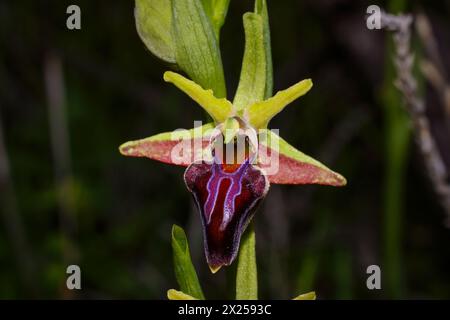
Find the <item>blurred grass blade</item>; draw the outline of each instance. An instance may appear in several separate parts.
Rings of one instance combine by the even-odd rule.
[[[224,23],[228,10],[230,0],[202,0],[205,12],[206,12],[213,26],[216,37],[216,39],[220,39],[220,30]]]
[[[238,259],[236,282],[236,300],[258,300],[258,294],[257,271],[255,248],[255,232],[252,224],[251,224],[243,237]]]
[[[266,69],[265,99],[270,98],[273,94],[273,68],[271,47],[271,43],[270,28],[268,11],[267,4],[267,0],[255,0],[255,13],[261,15],[263,20],[263,30],[264,44],[266,65]]]
[[[172,0],[172,35],[175,42],[175,55],[178,66],[189,75],[191,79],[200,85],[205,89],[212,89],[216,98],[222,98],[226,97],[226,91],[224,74],[220,52],[217,40],[211,23],[206,13],[200,0]]]
[[[176,278],[182,292],[195,298],[204,300],[204,296],[195,270],[191,260],[188,242],[185,232],[181,227],[174,225],[172,229],[172,244]]]
[[[406,171],[408,167],[411,137],[410,123],[406,110],[402,108],[403,100],[394,84],[396,79],[394,63],[392,58],[395,57],[395,49],[390,35],[387,35],[387,44],[385,52],[386,60],[381,99],[384,108],[385,170],[383,197],[384,214],[383,225],[384,272],[386,297],[393,299],[398,299],[404,295],[404,271],[402,246],[403,240],[403,229],[405,210]],[[402,0],[389,1],[389,12],[397,14],[408,9],[407,2]]]
[[[238,111],[242,110],[246,107],[264,99],[265,98],[266,80],[266,57],[264,44],[263,25],[263,19],[259,14],[253,13],[246,13],[243,18],[244,22],[245,36],[246,39],[244,56],[238,88],[233,103]]]
[[[157,57],[169,63],[176,63],[175,56],[175,46],[172,37],[171,29],[172,27],[172,17],[171,2],[167,0],[135,0],[135,18],[137,31],[141,39],[150,51]]]

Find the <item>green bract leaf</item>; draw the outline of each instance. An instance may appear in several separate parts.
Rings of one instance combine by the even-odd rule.
[[[263,129],[259,132],[259,141],[258,164],[262,169],[266,171],[269,181],[276,184],[317,184],[335,186],[342,186],[346,185],[346,179],[339,174],[331,170],[318,161],[310,157],[293,147],[272,131]],[[273,165],[275,160],[278,161],[277,165]]]
[[[204,296],[198,280],[196,272],[191,260],[188,242],[185,232],[181,227],[174,225],[172,229],[172,244],[176,278],[178,282],[182,292],[195,298],[204,300]]]
[[[202,107],[212,118],[217,124],[224,121],[231,115],[233,108],[232,104],[224,98],[219,99],[215,97],[212,90],[204,90],[201,86],[190,80],[176,73],[172,72],[166,72],[164,75],[164,80],[172,83],[188,95]]]
[[[220,39],[220,30],[224,23],[227,13],[229,5],[230,0],[202,0],[205,11],[209,17],[215,31],[216,39]]]
[[[277,114],[281,111],[289,104],[301,96],[305,94],[310,90],[312,86],[312,82],[309,78],[305,80],[301,81],[285,90],[278,92],[275,96],[264,101],[257,102],[250,106],[246,110],[249,123],[255,128],[266,128],[270,120]]]
[[[238,260],[236,282],[236,300],[258,300],[258,294],[257,269],[255,250],[255,233],[252,223],[242,238],[241,248],[240,248]]]
[[[169,300],[198,300],[190,295],[183,293],[185,292],[174,290],[176,289],[171,289],[167,291],[167,296]]]
[[[314,292],[307,292],[309,293],[302,294],[292,299],[293,300],[316,300],[316,293]]]
[[[171,32],[172,26],[172,19],[171,2],[168,0],[135,0],[135,14],[136,26],[139,36],[147,47],[154,55],[163,60],[170,63],[176,63],[175,58],[175,46],[173,41]]]
[[[203,148],[209,145],[211,135],[215,126],[212,122],[201,127],[194,128],[189,130],[179,130],[158,134],[151,137],[122,144],[119,148],[122,155],[133,157],[145,157],[166,163],[183,166],[187,166],[202,156]]]
[[[266,75],[265,94],[264,99],[267,99],[271,97],[273,93],[273,66],[272,61],[271,42],[270,31],[269,18],[267,6],[267,0],[255,0],[255,13],[261,15],[263,19],[263,26],[264,46],[265,50],[266,70]]]
[[[259,14],[253,13],[246,13],[243,18],[244,22],[245,36],[246,40],[242,68],[238,88],[233,103],[237,111],[241,111],[248,106],[258,101],[263,100],[265,96],[266,80],[266,58],[264,42],[264,34],[263,19]]]
[[[224,75],[220,52],[217,40],[211,23],[204,10],[202,3],[198,0],[172,0],[172,8],[173,16],[172,21],[173,31],[172,35],[175,43],[176,59],[178,66],[187,73],[189,77],[206,89],[212,89],[217,97],[222,98],[226,97],[226,92]]]

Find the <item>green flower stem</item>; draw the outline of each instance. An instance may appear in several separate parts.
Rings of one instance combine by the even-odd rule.
[[[243,237],[238,259],[236,282],[236,300],[258,300],[258,292],[257,271],[255,247],[256,242],[255,239],[255,233],[253,223],[251,223]]]

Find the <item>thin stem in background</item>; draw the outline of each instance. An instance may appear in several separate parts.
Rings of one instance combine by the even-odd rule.
[[[60,56],[51,52],[46,57],[44,63],[44,76],[47,99],[50,130],[51,146],[53,156],[54,174],[60,217],[60,226],[63,243],[63,261],[65,265],[75,264],[78,259],[78,252],[74,244],[74,237],[76,229],[76,223],[75,212],[73,202],[73,184],[72,177],[69,132],[66,113],[66,105],[64,79],[62,63]],[[65,290],[61,293],[65,298],[70,297],[70,291]]]
[[[437,93],[441,101],[441,105],[447,126],[447,130],[450,130],[450,87],[449,78],[436,40],[434,36],[431,24],[428,18],[424,13],[419,13],[416,18],[416,29],[424,48],[428,58],[423,58],[420,64],[421,70],[423,74],[436,93]]]
[[[429,177],[432,183],[434,190],[447,214],[447,224],[449,224],[450,218],[450,194],[449,169],[447,168],[438,148],[430,129],[430,124],[426,114],[426,105],[424,99],[419,96],[417,81],[413,74],[414,57],[410,49],[411,26],[413,19],[411,15],[404,15],[396,16],[383,13],[382,18],[383,27],[393,32],[393,37],[396,50],[395,55],[395,64],[397,75],[395,84],[403,96],[410,119],[411,117],[416,142],[423,159]]]

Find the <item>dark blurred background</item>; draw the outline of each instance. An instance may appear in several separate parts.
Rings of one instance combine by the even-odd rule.
[[[124,142],[179,128],[191,128],[194,120],[203,119],[203,111],[179,91],[162,81],[162,74],[168,68],[150,54],[137,35],[133,13],[134,1],[4,1],[0,2],[0,268],[0,298],[166,298],[166,289],[178,287],[173,272],[170,232],[172,224],[183,225],[188,235],[194,262],[207,298],[233,298],[235,265],[212,276],[204,258],[199,218],[182,180],[183,169],[143,159],[123,158],[117,148]],[[446,225],[446,213],[439,203],[414,142],[401,97],[393,85],[392,51],[385,31],[368,30],[364,21],[366,9],[374,1],[324,0],[269,1],[274,63],[275,91],[310,76],[315,84],[311,91],[274,119],[270,126],[280,129],[283,137],[304,152],[318,159],[346,177],[349,182],[346,188],[273,185],[263,205],[255,216],[260,290],[261,298],[287,299],[313,289],[320,299],[450,298],[450,232]],[[237,85],[244,44],[242,14],[253,9],[253,0],[232,1],[221,37],[221,47],[230,98]],[[448,73],[450,50],[450,1],[382,1],[375,4],[394,10],[424,12],[430,21]],[[450,135],[438,96],[418,73],[418,78],[428,106],[428,116],[445,162],[450,165]],[[68,264],[80,264],[82,275],[82,291],[65,290]],[[80,5],[82,14],[82,30],[69,31],[66,27],[66,8],[71,4]],[[382,290],[368,290],[366,268],[372,264],[380,265],[382,273]],[[416,56],[419,60],[423,51],[420,41],[413,39]]]

